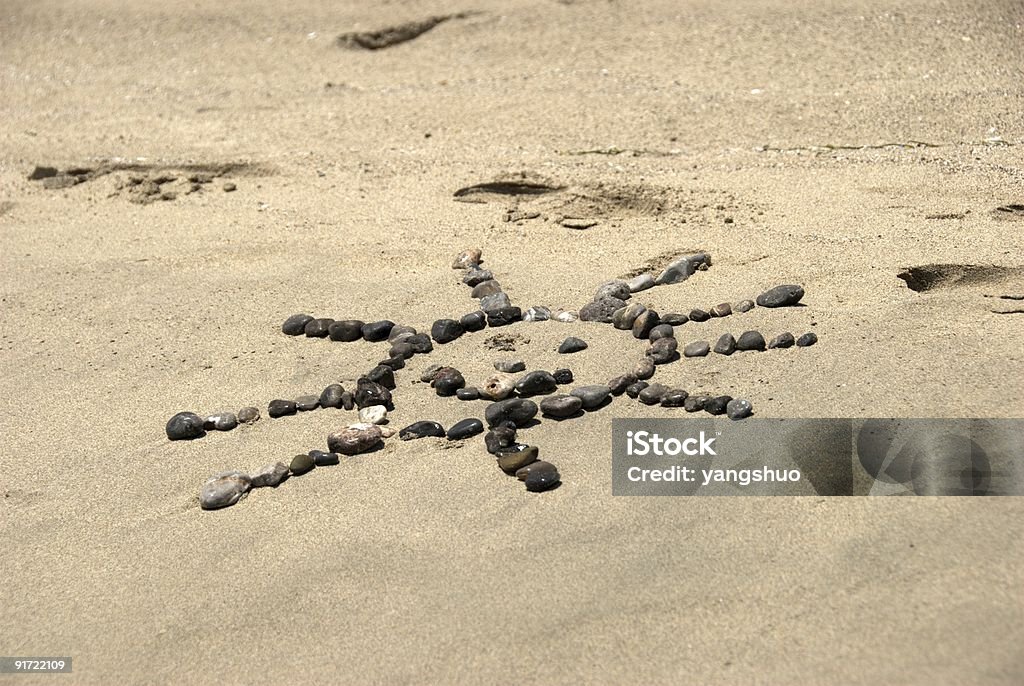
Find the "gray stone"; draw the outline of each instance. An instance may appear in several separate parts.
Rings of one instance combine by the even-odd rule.
[[[648,273],[644,273],[633,278],[627,281],[627,286],[631,294],[651,288],[655,285],[655,281],[654,276]]]
[[[296,314],[287,318],[282,325],[281,329],[284,334],[291,336],[296,336],[300,335],[304,332],[306,324],[314,319],[311,315],[305,314]]]
[[[312,471],[315,466],[315,462],[312,456],[308,454],[300,454],[294,456],[290,463],[289,469],[292,475],[301,475]]]
[[[750,300],[744,300],[735,304],[732,308],[734,312],[739,313],[744,313],[749,311],[755,307],[754,301]]]
[[[260,413],[258,409],[250,406],[251,407],[245,407],[240,409],[237,414],[237,418],[240,423],[249,424],[257,422],[260,418]]]
[[[295,402],[296,409],[300,411],[309,411],[317,409],[319,406],[319,400],[317,396],[309,395],[304,395],[297,398]]]
[[[329,336],[329,327],[335,320],[328,318],[317,318],[308,322],[304,328],[304,333],[306,337],[321,338],[325,338]]]
[[[712,399],[706,395],[696,395],[694,396],[689,396],[684,403],[684,409],[688,412],[696,412],[705,408],[707,403]]]
[[[710,256],[706,253],[696,253],[698,254],[685,255],[672,262],[668,266],[657,278],[655,283],[659,285],[666,284],[672,284],[682,282],[688,278],[699,269],[703,268],[705,269],[711,266]]]
[[[228,431],[233,429],[238,426],[238,421],[236,415],[230,412],[224,412],[208,416],[204,421],[204,429],[208,430]]]
[[[540,404],[540,410],[545,415],[557,418],[567,418],[579,412],[583,405],[583,401],[580,397],[573,395],[553,395],[543,399]]]
[[[345,391],[341,384],[331,384],[324,389],[321,394],[319,400],[320,406],[324,408],[342,408],[342,396]]]
[[[251,488],[268,487],[276,487],[288,477],[289,473],[289,467],[280,461],[266,466],[251,475]]]
[[[712,317],[710,314],[700,309],[696,308],[691,310],[688,316],[689,321],[698,322],[703,322],[708,320]]]
[[[558,384],[553,375],[546,371],[534,371],[526,374],[515,385],[516,390],[520,396],[524,397],[547,394],[555,391]]]
[[[718,339],[713,348],[715,353],[726,355],[732,355],[736,350],[736,340],[731,333],[725,333]]]
[[[346,455],[356,455],[367,451],[382,443],[382,433],[379,426],[359,423],[348,426],[328,436],[328,447],[330,451]]]
[[[771,308],[791,306],[795,305],[801,300],[804,295],[804,289],[798,285],[789,284],[777,286],[763,293],[756,298],[756,305]]]
[[[589,385],[576,388],[571,391],[571,395],[580,398],[584,409],[590,410],[598,407],[603,403],[611,396],[611,392],[608,386],[604,385]]]
[[[474,387],[465,387],[457,390],[455,395],[460,400],[468,401],[471,400],[476,400],[480,398],[480,393],[478,388]]]
[[[593,321],[605,323],[609,323],[614,313],[621,308],[626,306],[625,301],[615,298],[607,297],[589,303],[580,309],[579,316],[582,321]]]
[[[436,343],[443,344],[451,342],[462,336],[466,331],[459,322],[453,319],[439,319],[432,324],[431,331],[431,336]]]
[[[638,398],[640,392],[647,388],[650,384],[646,381],[641,380],[627,386],[624,393],[629,397],[634,399]]]
[[[661,317],[662,324],[665,324],[673,326],[680,326],[687,323],[689,319],[688,315],[679,313],[667,313]]]
[[[271,418],[275,418],[293,414],[297,411],[297,407],[294,401],[282,399],[274,399],[268,405],[268,414]]]
[[[388,335],[388,342],[394,344],[404,340],[411,336],[415,335],[419,332],[414,327],[405,325],[394,325],[391,329]]]
[[[766,348],[766,344],[762,335],[757,331],[746,331],[736,340],[736,350],[743,351],[764,351]]]
[[[732,308],[730,303],[721,303],[711,308],[709,312],[712,317],[725,317],[732,314]]]
[[[527,491],[532,492],[541,492],[552,489],[560,483],[560,474],[553,464],[539,460],[521,468],[515,472],[517,478],[523,481]]]
[[[458,422],[450,427],[445,435],[448,440],[462,440],[473,436],[483,432],[484,428],[482,422],[476,418],[468,418]]]
[[[574,382],[574,376],[571,370],[566,368],[562,368],[560,369],[556,369],[552,374],[558,384],[563,385]]]
[[[530,400],[521,398],[511,398],[493,403],[485,409],[485,416],[488,426],[493,427],[507,421],[513,422],[516,426],[521,427],[531,420],[536,414],[538,410],[537,404]]]
[[[459,320],[459,322],[467,332],[479,331],[486,327],[486,313],[481,310],[463,315]]]
[[[476,285],[471,292],[471,297],[478,299],[480,299],[503,291],[500,283],[492,279],[493,280],[484,281]]]
[[[612,395],[618,396],[625,392],[626,388],[638,380],[634,374],[625,374],[612,378],[607,384]]]
[[[781,348],[783,349],[792,347],[795,343],[795,339],[792,333],[788,332],[784,332],[775,337],[768,343],[767,348],[770,349]]]
[[[707,355],[710,351],[710,344],[706,341],[695,341],[688,344],[684,348],[683,355],[690,358],[695,357],[702,357]]]
[[[607,297],[616,298],[620,300],[628,300],[631,296],[631,292],[626,282],[622,280],[614,280],[603,283],[596,291],[593,300],[597,301]]]
[[[662,323],[652,328],[648,334],[648,338],[652,343],[662,338],[670,337],[674,337],[674,329],[671,325]]]
[[[575,337],[567,337],[558,348],[558,353],[563,354],[569,354],[581,351],[587,349],[588,345],[586,342],[579,338]]]
[[[647,351],[646,355],[657,365],[667,364],[675,359],[678,345],[676,339],[669,337],[656,340]]]
[[[704,410],[710,414],[715,415],[721,415],[726,413],[728,403],[733,399],[732,396],[726,395],[716,396],[709,399],[704,403]]]
[[[800,336],[796,341],[796,345],[799,347],[807,347],[815,344],[819,340],[816,334],[812,332],[808,332]]]
[[[430,364],[420,376],[420,381],[427,383],[432,383],[439,373],[444,367],[439,364]]]
[[[631,373],[639,380],[646,380],[652,378],[655,372],[655,364],[652,358],[645,356],[636,363]]]
[[[165,428],[167,436],[171,440],[188,440],[201,437],[205,434],[204,425],[204,420],[196,414],[191,412],[180,412],[171,417],[167,423]]]
[[[491,271],[484,269],[471,269],[464,275],[463,282],[467,285],[472,287],[489,280],[493,280],[493,275]]]
[[[201,508],[205,510],[217,509],[234,505],[251,489],[251,479],[242,472],[232,471],[219,474],[206,481],[201,488],[199,497]]]
[[[399,431],[399,438],[404,441],[413,440],[428,437],[445,437],[446,433],[443,427],[437,422],[426,420],[414,422]]]
[[[328,333],[331,340],[341,342],[352,342],[362,338],[362,328],[366,322],[358,320],[333,321],[328,328]]]
[[[548,321],[551,317],[551,310],[544,306],[534,306],[527,309],[523,316],[523,321],[530,322]]]
[[[525,371],[526,365],[524,361],[520,359],[515,359],[513,360],[508,360],[496,361],[492,364],[497,371],[505,373],[516,373]]]
[[[311,450],[308,454],[313,460],[316,467],[338,465],[340,461],[339,453],[320,451],[322,450]]]
[[[647,309],[645,306],[638,302],[634,302],[614,312],[611,320],[614,327],[620,330],[631,330],[635,322]]]
[[[495,327],[505,326],[521,320],[522,317],[521,308],[513,306],[490,311],[487,313],[488,319],[488,326]]]
[[[660,403],[665,394],[671,390],[665,385],[658,383],[652,383],[639,392],[637,399],[642,403],[648,405],[655,405]]]
[[[660,403],[662,407],[672,408],[684,406],[685,402],[689,395],[684,389],[672,389],[663,395]]]
[[[730,419],[737,420],[749,417],[753,412],[752,404],[748,400],[742,399],[732,399],[727,405],[726,413]]]
[[[573,322],[578,320],[579,316],[577,312],[573,311],[562,311],[557,314],[554,317],[555,320],[561,322]]]

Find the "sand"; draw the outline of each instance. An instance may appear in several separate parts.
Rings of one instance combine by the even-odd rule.
[[[222,0],[218,3],[8,0],[0,11],[0,432],[3,456],[0,483],[0,654],[74,656],[72,683],[789,683],[1016,684],[1024,680],[1024,559],[1018,498],[612,498],[610,419],[680,414],[623,400],[567,425],[547,422],[522,434],[563,472],[563,487],[538,497],[500,473],[479,442],[391,441],[377,453],[258,492],[225,512],[201,512],[195,499],[202,480],[226,468],[251,469],[322,445],[345,416],[323,410],[178,444],[165,440],[163,423],[178,410],[213,412],[311,392],[358,375],[383,356],[380,345],[290,339],[278,327],[289,314],[397,320],[420,328],[473,307],[450,261],[460,249],[477,245],[516,304],[579,308],[599,284],[697,247],[711,252],[716,266],[681,285],[650,290],[640,299],[662,312],[744,299],[778,283],[803,283],[807,308],[754,312],[700,329],[709,338],[736,327],[818,332],[820,344],[788,355],[744,355],[665,367],[659,382],[749,397],[761,417],[1020,417],[1024,412],[1024,316],[995,296],[1024,294],[1024,220],[995,208],[1024,201],[1024,12],[1018,2],[526,1],[343,3]],[[509,327],[531,368],[553,368],[557,342],[576,334],[591,344],[571,362],[580,383],[602,382],[632,364],[643,348],[602,324],[544,324]],[[392,426],[427,418],[449,425],[480,406],[438,399],[416,378],[429,363],[446,362],[479,380],[497,356],[478,333],[415,360],[400,375]],[[199,191],[152,204],[133,204],[121,170],[60,191],[26,179],[36,164],[218,174]],[[339,47],[335,37],[470,10],[407,42],[377,51]],[[932,264],[981,265],[975,279],[945,279],[918,293],[896,277],[902,268]],[[512,177],[563,189],[542,195],[453,197],[460,188]],[[558,224],[564,215],[599,221],[582,232]],[[55,683],[54,677],[0,677],[2,682]]]

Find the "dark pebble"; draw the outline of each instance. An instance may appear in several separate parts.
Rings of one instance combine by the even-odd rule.
[[[570,394],[581,399],[583,408],[588,410],[597,408],[609,398],[611,394],[610,389],[605,385],[589,385],[573,389]]]
[[[418,331],[413,327],[405,325],[394,325],[388,335],[388,341],[393,344],[398,342],[418,333]]]
[[[665,364],[671,362],[676,356],[678,345],[677,340],[671,337],[656,339],[645,354],[657,365]]]
[[[819,340],[816,334],[812,332],[808,332],[800,336],[796,341],[796,345],[799,347],[807,347],[815,344]]]
[[[366,373],[366,378],[373,382],[378,384],[390,390],[394,390],[396,386],[395,380],[394,371],[390,366],[382,365],[378,365]]]
[[[681,257],[669,264],[665,270],[657,277],[656,282],[658,285],[678,283],[685,280],[699,269],[710,267],[711,263],[710,256],[705,253],[696,253],[698,254],[686,255]]]
[[[639,316],[646,312],[646,307],[640,303],[632,303],[614,312],[612,316],[611,322],[616,329],[623,330],[630,330]]]
[[[555,466],[550,463],[541,461],[537,461],[516,471],[516,477],[523,481],[528,492],[542,492],[550,489],[556,486],[560,483],[560,475]]]
[[[498,292],[480,299],[480,305],[482,310],[487,313],[509,307],[511,307],[511,302],[507,294],[503,292]]]
[[[753,410],[752,405],[748,400],[742,399],[732,399],[727,405],[727,414],[730,419],[736,420],[748,417],[752,414]]]
[[[519,395],[525,397],[546,394],[554,392],[557,388],[557,382],[551,373],[545,371],[534,371],[528,373],[524,376],[516,383],[515,388]]]
[[[637,399],[640,393],[650,385],[647,381],[642,381],[642,380],[633,383],[626,387],[625,394],[632,399]]]
[[[719,354],[730,355],[736,351],[736,338],[730,333],[724,333],[718,340],[714,346],[713,351]]]
[[[470,332],[482,330],[486,325],[486,314],[482,311],[475,311],[462,316],[459,321],[464,330]]]
[[[624,393],[627,387],[638,380],[636,376],[632,374],[625,374],[613,378],[607,384],[612,395],[618,396]]]
[[[366,341],[375,342],[386,340],[395,324],[388,319],[364,324],[361,329],[362,336]]]
[[[456,394],[458,390],[464,387],[466,383],[464,377],[459,370],[451,367],[443,367],[439,372],[431,384],[438,396],[446,397],[451,396]]]
[[[684,402],[684,408],[686,412],[697,412],[704,409],[707,403],[711,399],[705,395],[697,395],[695,396],[689,396]]]
[[[690,321],[701,322],[707,321],[711,318],[710,314],[702,310],[698,309],[692,309],[689,314],[688,317]]]
[[[341,399],[342,403],[342,408],[347,411],[352,411],[355,407],[354,397],[352,393],[348,391],[342,393]]]
[[[520,359],[516,359],[514,360],[507,360],[495,361],[493,364],[495,370],[505,373],[516,373],[525,371],[526,365],[524,361]]]
[[[502,292],[502,288],[499,282],[492,279],[481,282],[474,286],[471,293],[471,297],[478,299],[497,293]]]
[[[197,414],[190,412],[180,412],[171,417],[166,424],[166,434],[170,440],[187,440],[201,437],[205,434],[204,425],[204,420]]]
[[[206,417],[204,421],[204,430],[230,431],[237,427],[238,423],[236,415],[230,412],[224,412]]]
[[[339,453],[320,451],[322,450],[311,450],[308,454],[313,460],[314,464],[317,466],[330,466],[339,464],[340,460]]]
[[[660,318],[657,312],[652,309],[648,309],[636,319],[632,327],[632,333],[635,338],[642,340],[647,339],[652,329],[660,323]]]
[[[268,405],[268,414],[271,418],[275,418],[295,414],[297,410],[296,402],[282,399],[274,399]]]
[[[328,328],[329,336],[333,341],[346,342],[350,342],[358,340],[362,337],[362,328],[365,323],[358,320],[333,321]]]
[[[684,347],[683,355],[686,357],[702,357],[707,355],[710,351],[710,344],[706,341],[695,341],[688,344]]]
[[[804,295],[804,289],[798,285],[779,285],[763,293],[756,298],[756,305],[771,308],[792,306],[798,303]]]
[[[319,400],[317,396],[309,395],[304,395],[296,398],[295,405],[296,409],[300,411],[311,411],[317,409],[319,406]]]
[[[465,439],[483,432],[484,428],[481,420],[474,418],[468,418],[458,422],[450,427],[445,436],[450,440],[460,440]]]
[[[467,401],[480,399],[479,389],[475,387],[467,387],[458,389],[455,394],[458,399]]]
[[[661,400],[661,406],[671,408],[684,406],[685,402],[689,396],[688,392],[682,389],[673,389],[664,394]]]
[[[730,303],[721,303],[711,308],[709,312],[712,317],[725,317],[732,314],[732,308]]]
[[[405,341],[407,343],[411,346],[415,353],[424,354],[432,352],[433,348],[433,343],[430,336],[424,333],[409,336]]]
[[[240,409],[237,414],[237,418],[240,423],[249,424],[254,423],[260,419],[260,413],[258,409],[250,406],[251,407],[245,407]]]
[[[662,316],[661,319],[662,323],[674,326],[681,326],[689,321],[688,315],[679,313],[669,313]]]
[[[313,469],[315,465],[314,459],[308,454],[301,454],[294,456],[290,464],[290,470],[293,475],[301,475],[307,473]]]
[[[284,334],[292,336],[296,336],[301,335],[304,331],[306,324],[314,319],[311,315],[305,314],[296,314],[287,318],[282,325],[281,329]]]
[[[400,357],[404,359],[408,359],[415,355],[415,351],[412,345],[405,340],[393,344],[388,352],[391,357]]]
[[[603,284],[598,288],[593,297],[595,301],[607,297],[616,298],[620,300],[628,300],[632,297],[627,282],[620,280],[613,280]]]
[[[503,426],[492,428],[485,436],[485,445],[489,453],[494,454],[501,450],[509,447],[515,443],[516,433],[514,426]]]
[[[645,356],[636,363],[631,373],[640,380],[646,380],[652,378],[655,372],[655,364],[653,359]]]
[[[329,334],[329,326],[334,323],[334,320],[329,318],[319,318],[308,321],[304,329],[304,333],[307,337],[326,338]]]
[[[319,405],[324,408],[340,408],[342,405],[342,397],[344,393],[344,387],[340,384],[331,384],[324,389],[321,394],[319,400]]]
[[[443,344],[451,342],[462,336],[465,331],[461,324],[457,321],[452,319],[439,319],[432,324],[431,331],[431,336],[436,343]]]
[[[537,404],[530,400],[519,398],[511,398],[490,404],[485,411],[485,416],[488,426],[494,426],[506,421],[510,421],[521,427],[536,416],[538,409]]]
[[[571,383],[575,380],[572,371],[566,368],[562,368],[560,369],[556,369],[552,374],[557,384],[562,385]]]
[[[654,405],[659,404],[666,393],[670,390],[667,386],[659,383],[655,383],[649,385],[640,392],[637,397],[640,402],[647,405]]]
[[[444,429],[439,423],[432,421],[418,421],[400,430],[399,434],[399,438],[404,441],[412,440],[427,437],[445,437],[446,433]]]
[[[674,337],[674,329],[672,325],[662,323],[652,328],[648,335],[648,338],[652,343],[663,338],[670,338]]]
[[[615,312],[620,309],[626,306],[626,301],[617,298],[608,297],[593,301],[582,307],[579,312],[579,318],[583,321],[593,321],[605,323],[610,323]]]
[[[392,399],[390,391],[382,385],[372,381],[365,377],[361,377],[358,381],[356,390],[354,394],[355,405],[360,409],[375,405],[381,405],[386,407],[390,404]]]
[[[481,283],[488,281],[493,280],[493,274],[490,270],[480,269],[470,269],[465,275],[462,282],[471,287],[475,287]]]
[[[390,367],[394,371],[402,370],[406,365],[405,358],[399,355],[397,356],[393,356],[379,362],[378,365]]]
[[[587,343],[581,339],[576,337],[567,337],[558,348],[558,353],[567,354],[578,352],[584,350],[588,347]]]
[[[704,410],[710,414],[715,415],[721,415],[726,413],[728,404],[732,399],[732,397],[728,395],[723,395],[710,398],[704,403]]]
[[[737,313],[744,313],[749,311],[755,307],[755,303],[751,300],[743,300],[735,305],[732,310]]]
[[[488,312],[488,325],[492,327],[498,327],[508,325],[522,320],[522,313],[520,307],[511,306],[509,307],[504,307]]]
[[[736,350],[743,351],[764,351],[766,347],[765,339],[759,331],[746,331],[736,340]]]
[[[551,417],[560,418],[565,418],[570,417],[579,412],[583,405],[583,399],[575,395],[553,395],[543,399],[540,404],[540,409],[543,414]]]
[[[507,449],[499,451],[496,455],[499,467],[507,474],[513,475],[520,469],[538,460],[539,449],[535,446],[530,446],[522,444],[515,444]]]
[[[780,334],[774,338],[768,343],[767,348],[770,349],[781,348],[783,349],[792,347],[795,343],[795,339],[792,333],[788,332]]]

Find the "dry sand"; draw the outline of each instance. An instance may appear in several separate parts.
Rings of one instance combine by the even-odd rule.
[[[804,283],[807,307],[705,325],[701,338],[739,327],[819,332],[819,345],[790,355],[744,355],[665,367],[659,381],[749,397],[762,417],[840,416],[1019,417],[1024,413],[1024,314],[993,314],[1014,304],[983,296],[1024,293],[1024,220],[992,212],[997,206],[1024,201],[1024,11],[1019,2],[509,1],[342,3],[323,0],[186,2],[7,0],[0,5],[1,493],[0,654],[74,656],[73,676],[0,678],[4,683],[783,683],[1018,684],[1024,681],[1024,504],[1018,499],[612,498],[610,482],[610,418],[679,414],[622,400],[569,425],[546,422],[523,435],[561,468],[564,486],[537,497],[500,473],[477,442],[390,441],[384,451],[259,492],[225,512],[202,513],[194,500],[201,481],[224,468],[250,469],[320,445],[345,416],[325,410],[173,445],[162,434],[166,418],[183,408],[206,412],[299,395],[357,375],[382,356],[380,346],[286,338],[278,327],[293,312],[365,319],[387,317],[420,327],[473,305],[449,262],[458,250],[476,244],[517,304],[580,307],[600,282],[694,247],[711,251],[716,266],[684,284],[648,291],[640,299],[663,311],[737,301],[778,283]],[[201,191],[148,205],[130,203],[119,171],[61,191],[25,179],[35,165],[94,166],[113,160],[175,170],[235,165]],[[571,359],[578,381],[603,382],[643,351],[602,324],[521,324],[516,354],[540,369],[554,367],[556,342],[575,333],[592,347]],[[413,361],[399,376],[394,427],[427,417],[448,425],[479,405],[439,401],[415,378],[431,362],[450,362],[478,380],[496,356],[476,334]],[[456,202],[456,189],[521,173],[568,190],[517,202],[535,220],[504,221],[516,199]],[[479,11],[386,50],[339,48],[335,36],[463,10]],[[996,265],[979,279],[914,293],[895,275],[903,267],[933,263]],[[583,213],[601,223],[573,232],[553,219]]]

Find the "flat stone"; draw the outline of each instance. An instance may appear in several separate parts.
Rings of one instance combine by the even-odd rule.
[[[730,419],[737,420],[749,417],[753,412],[752,404],[748,400],[742,399],[732,399],[727,405],[726,413]]]
[[[567,337],[561,344],[558,349],[558,353],[563,354],[569,354],[581,351],[587,349],[588,345],[586,342],[579,338],[575,337]]]
[[[524,397],[552,393],[557,389],[557,383],[552,374],[546,371],[534,371],[526,374],[517,382],[515,388],[519,395]]]
[[[480,398],[480,393],[478,387],[465,387],[457,390],[455,395],[460,400],[468,401],[472,400],[476,400]]]
[[[290,472],[294,475],[300,475],[310,472],[315,466],[315,462],[312,456],[308,454],[300,454],[294,456],[290,463]]]
[[[557,314],[553,318],[557,321],[567,323],[577,321],[579,317],[578,313],[574,311],[562,311]]]
[[[324,408],[342,408],[342,396],[345,391],[344,387],[340,384],[335,383],[327,386],[321,393],[319,399],[319,405]]]
[[[795,343],[795,339],[792,333],[788,332],[784,332],[775,337],[768,343],[767,348],[770,349],[781,348],[783,349],[792,347]]]
[[[406,366],[405,357],[401,356],[394,356],[383,360],[378,363],[378,366],[385,366],[390,367],[394,372],[402,369]]]
[[[529,446],[521,444],[516,444],[507,449],[499,451],[496,455],[499,467],[507,474],[514,475],[519,469],[538,460],[539,449],[535,446]]]
[[[796,341],[796,345],[799,347],[807,347],[815,344],[819,340],[816,334],[812,332],[808,332],[800,336]]]
[[[626,387],[625,394],[632,399],[637,399],[640,393],[650,385],[647,381],[640,380]]]
[[[281,329],[284,334],[292,336],[297,336],[303,334],[305,329],[306,324],[314,319],[311,315],[305,314],[296,314],[287,318],[282,325]]]
[[[516,373],[525,371],[526,365],[524,361],[520,359],[514,359],[512,360],[506,360],[496,361],[492,364],[497,371],[505,373]]]
[[[328,328],[328,333],[331,340],[341,342],[350,342],[358,340],[362,338],[362,328],[366,322],[358,320],[344,320],[340,321],[333,321]]]
[[[317,409],[319,406],[319,400],[317,396],[309,395],[303,395],[296,398],[295,405],[297,410],[302,411],[309,411]]]
[[[715,353],[726,355],[732,355],[736,350],[736,340],[731,333],[725,333],[718,339],[713,348]]]
[[[511,302],[508,295],[503,292],[498,292],[493,294],[485,296],[480,299],[481,310],[488,314],[493,311],[500,310],[511,306]]]
[[[604,385],[588,385],[573,389],[570,394],[581,399],[583,408],[587,410],[594,409],[600,406],[611,396],[611,392],[608,386]]]
[[[527,310],[523,315],[523,321],[530,322],[548,321],[551,317],[551,310],[544,306],[534,306],[527,309]]]
[[[647,339],[652,329],[660,324],[660,318],[657,312],[652,309],[648,309],[637,317],[632,327],[632,335],[637,339],[643,340]]]
[[[563,385],[571,383],[574,381],[574,376],[572,370],[565,368],[556,369],[552,374],[558,384]]]
[[[674,326],[680,326],[687,323],[689,319],[688,315],[679,313],[668,313],[661,316],[662,325],[663,324]]]
[[[544,415],[557,418],[565,418],[570,417],[578,413],[583,405],[583,401],[580,397],[573,395],[552,395],[543,399],[540,404],[540,410]]]
[[[360,422],[377,425],[382,424],[387,420],[387,410],[384,406],[378,405],[372,405],[359,410],[358,416]]]
[[[764,351],[766,348],[766,344],[762,335],[757,331],[745,331],[736,341],[736,350],[743,351]]]
[[[646,380],[652,378],[655,372],[655,364],[653,359],[645,356],[636,363],[631,373],[639,380]]]
[[[547,462],[538,461],[521,468],[516,471],[516,477],[523,481],[527,491],[532,492],[541,492],[549,490],[557,486],[560,482],[560,475],[554,465]],[[523,476],[519,478],[519,473],[526,471]]]
[[[446,433],[444,429],[438,422],[424,420],[415,422],[407,426],[399,431],[399,438],[404,441],[413,440],[428,437],[445,437]]]
[[[171,417],[168,421],[165,428],[167,437],[171,440],[189,440],[201,437],[205,434],[203,418],[196,414],[191,412],[180,412]]]
[[[733,399],[732,396],[726,395],[712,397],[704,403],[704,410],[710,414],[715,415],[721,415],[726,413],[728,403]]]
[[[367,323],[362,326],[361,331],[363,339],[370,342],[377,342],[386,340],[395,324],[389,320],[381,320],[379,321]]]
[[[711,399],[706,395],[694,395],[686,398],[684,402],[684,409],[688,412],[696,412],[704,409],[707,403]]]
[[[251,488],[268,487],[276,487],[289,477],[289,467],[280,461],[266,466],[265,466],[251,475]]]
[[[711,266],[710,256],[706,253],[695,253],[697,254],[685,255],[670,263],[663,272],[659,275],[655,281],[658,285],[679,283],[685,280],[701,268],[706,268]]]
[[[522,316],[520,307],[512,307],[507,307],[494,310],[488,312],[488,325],[491,327],[505,326],[521,320]]]
[[[376,447],[382,442],[383,435],[380,426],[363,423],[351,425],[329,435],[328,440],[328,451],[348,455],[354,455],[366,452]]]
[[[652,288],[655,284],[655,280],[654,276],[648,273],[643,273],[627,281],[626,284],[631,294]]]
[[[493,274],[490,270],[482,269],[470,269],[465,275],[462,282],[471,287],[474,287],[486,281],[493,280]]]
[[[315,338],[328,338],[330,325],[334,323],[334,320],[329,318],[317,318],[308,322],[304,328],[304,332],[305,336]]]
[[[362,376],[357,382],[357,387],[354,396],[355,405],[360,409],[374,405],[379,405],[388,406],[392,399],[390,391],[385,387]]]
[[[213,477],[205,482],[201,488],[199,497],[201,508],[205,510],[219,509],[233,505],[239,501],[251,488],[251,479],[239,471],[223,473]]]
[[[642,303],[635,302],[617,310],[613,313],[611,322],[616,329],[623,330],[631,330],[635,322],[647,309]]]
[[[648,338],[652,343],[660,339],[674,337],[674,328],[670,325],[662,323],[652,328],[648,334]]]
[[[515,389],[515,379],[507,374],[500,373],[492,375],[486,379],[480,389],[480,393],[482,397],[497,401],[503,400],[512,394]]]
[[[803,288],[798,285],[788,284],[774,287],[756,297],[756,305],[771,308],[783,307],[796,305],[801,300],[805,293]]]
[[[481,263],[482,259],[482,251],[478,248],[470,248],[459,253],[454,260],[452,264],[452,269],[465,269],[473,267]]]
[[[318,450],[311,450],[308,454],[313,460],[316,467],[338,465],[340,461],[340,457],[338,453],[330,452],[326,452]]]
[[[619,299],[624,301],[630,299],[631,295],[627,282],[620,280],[613,280],[604,283],[598,288],[593,297],[595,301],[608,297]]]
[[[682,389],[672,389],[663,395],[660,405],[663,407],[671,408],[684,406],[686,400],[689,396],[688,392]]]
[[[248,424],[252,424],[260,420],[260,413],[257,408],[249,406],[250,407],[244,407],[239,410],[237,414],[237,418],[240,423]]]
[[[458,422],[450,427],[446,434],[447,440],[463,440],[483,432],[484,428],[483,423],[478,418],[468,418]]]
[[[538,410],[537,404],[530,400],[521,398],[511,398],[493,403],[486,408],[485,416],[488,426],[492,427],[506,421],[510,421],[520,428],[534,418]]]
[[[732,314],[732,308],[730,303],[722,303],[712,307],[709,313],[712,317],[725,317]]]
[[[739,313],[744,313],[749,311],[755,307],[754,301],[747,299],[749,300],[744,300],[737,303],[732,308],[734,312]]]
[[[706,356],[710,351],[710,344],[706,341],[695,341],[688,344],[684,347],[683,354],[684,356],[689,358]]]
[[[702,322],[707,321],[711,318],[710,314],[702,310],[696,308],[691,310],[688,316],[690,321],[698,322]]]
[[[212,430],[223,431],[230,431],[237,427],[238,423],[237,416],[231,412],[223,412],[211,415],[205,417],[203,428],[208,431]]]
[[[613,315],[618,310],[626,306],[626,302],[620,299],[609,297],[598,300],[592,301],[580,309],[579,316],[582,321],[593,321],[605,323],[610,323]]]
[[[660,403],[662,399],[671,389],[664,385],[659,383],[653,383],[645,388],[638,394],[637,399],[642,403],[648,405],[655,405]]]
[[[645,354],[657,365],[667,364],[676,358],[678,344],[675,338],[669,337],[656,339]]]
[[[276,418],[295,414],[297,410],[297,406],[295,402],[291,400],[281,399],[274,399],[268,405],[268,415],[272,418]]]
[[[479,331],[486,327],[486,315],[482,310],[468,313],[459,318],[459,322],[465,331],[470,332]]]
[[[464,334],[465,330],[459,322],[453,319],[439,319],[433,323],[430,334],[434,341],[440,344],[445,344],[454,341]]]
[[[474,287],[470,296],[476,299],[480,299],[493,294],[502,292],[501,284],[497,281],[493,279],[481,282]]]
[[[625,374],[614,377],[607,384],[612,395],[617,396],[622,395],[628,386],[638,381],[637,377],[633,374]]]

